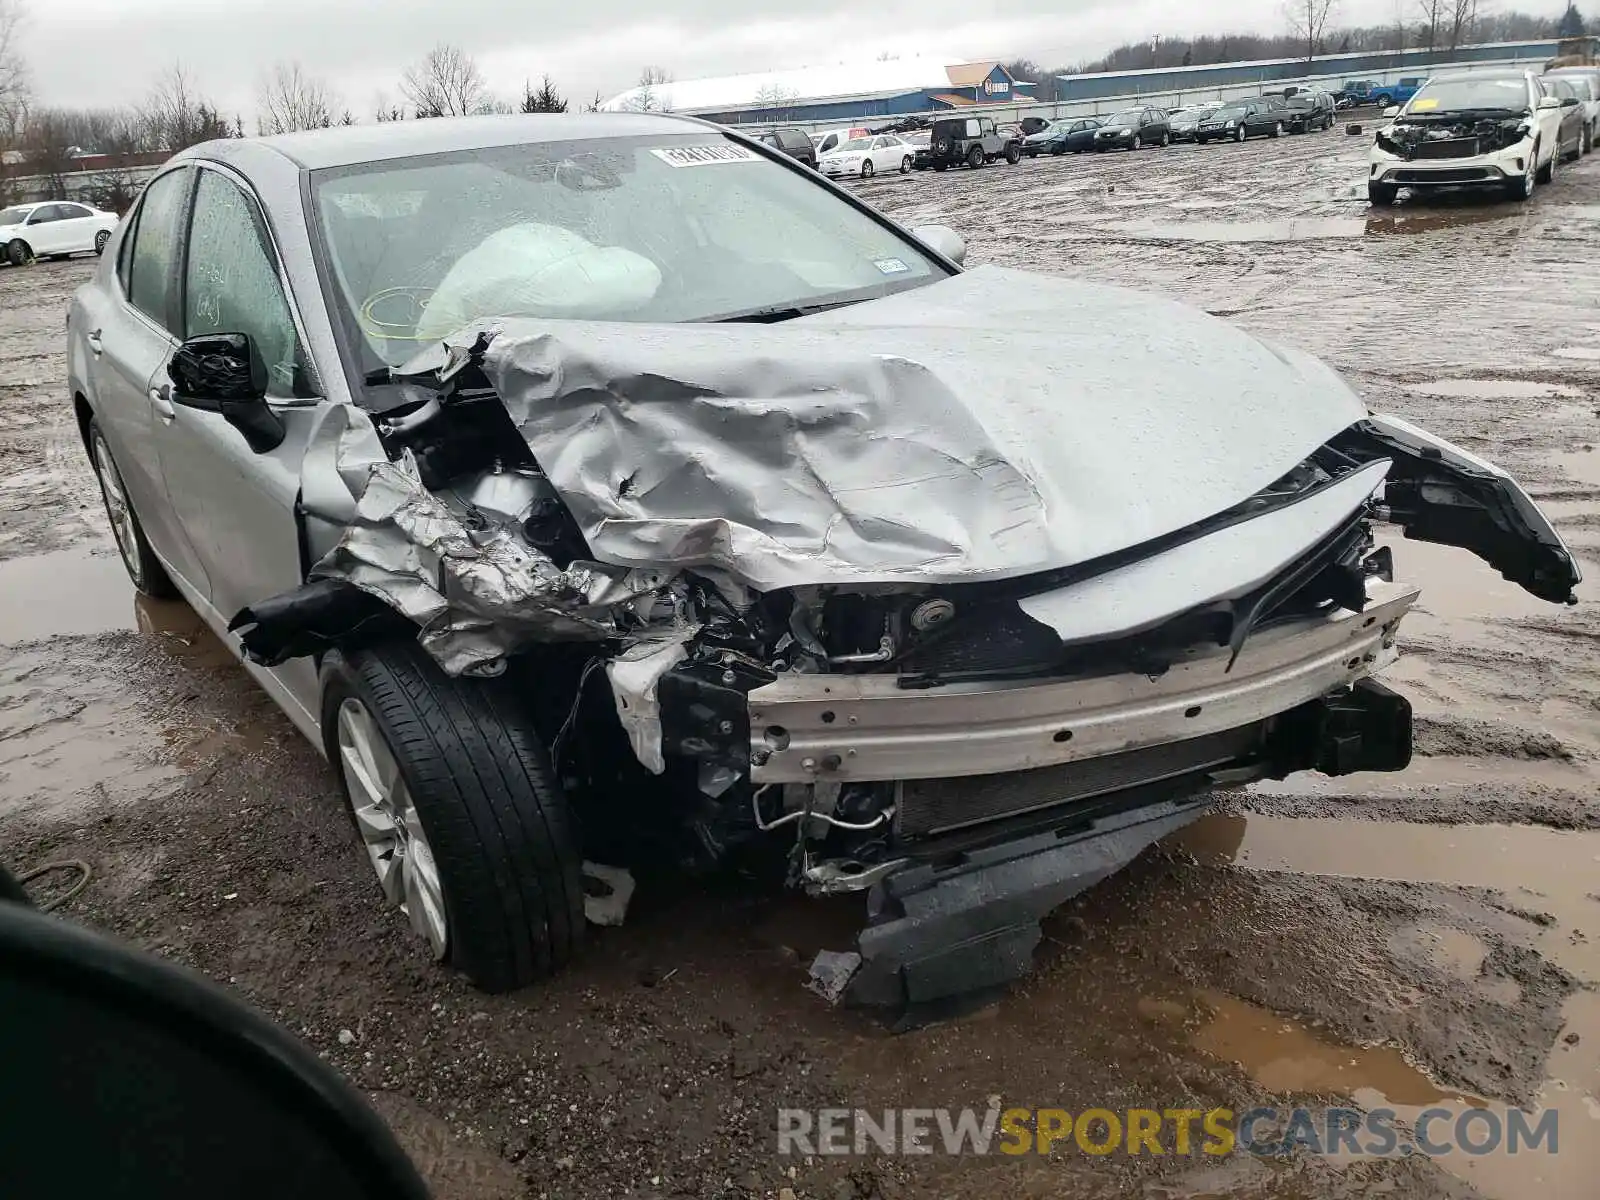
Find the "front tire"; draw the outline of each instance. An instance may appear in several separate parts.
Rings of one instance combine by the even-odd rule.
[[[1247,136],[1245,128],[1242,124],[1236,128],[1234,140],[1238,143],[1243,143]]]
[[[1161,148],[1167,148],[1171,143],[1171,138],[1170,133],[1164,132],[1161,137],[1159,144]]]
[[[1013,144],[1007,146],[1004,155],[1006,161],[1008,165],[1016,165],[1020,160],[1021,155],[1018,147]]]
[[[96,235],[94,241],[94,253],[98,256],[102,255],[111,235],[109,231],[105,230],[100,230]]]
[[[19,267],[27,265],[33,258],[33,253],[31,247],[21,239],[14,239],[6,245],[6,259],[12,266]]]
[[[322,723],[325,748],[386,898],[403,909],[436,958],[462,970],[480,990],[503,993],[560,970],[580,951],[585,934],[580,851],[572,817],[543,747],[506,680],[449,678],[415,641],[351,653],[331,652],[325,660]]]
[[[1369,201],[1372,205],[1382,207],[1392,206],[1397,198],[1398,189],[1395,185],[1369,182],[1368,187]]]
[[[911,156],[904,156],[900,166],[900,173],[905,174],[909,174],[913,167],[913,160]]]
[[[1284,124],[1281,120],[1275,123],[1270,135],[1273,138],[1281,138],[1284,132]]]
[[[873,163],[869,158],[863,161],[860,172],[861,179],[871,179],[876,171]]]
[[[1537,170],[1537,182],[1541,184],[1549,184],[1553,182],[1557,172],[1560,156],[1559,143],[1551,156],[1549,162]],[[1537,163],[1538,149],[1536,144],[1534,154],[1534,158]]]
[[[157,599],[176,599],[180,594],[149,544],[97,419],[91,418],[87,431],[89,456],[100,485],[103,502],[121,558],[133,585],[138,592]]]
[[[1136,151],[1143,149],[1143,142],[1142,135],[1136,133],[1133,138],[1130,149]]]

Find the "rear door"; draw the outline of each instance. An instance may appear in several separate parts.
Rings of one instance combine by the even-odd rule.
[[[86,337],[93,357],[94,396],[89,398],[146,535],[173,575],[203,596],[206,589],[205,575],[172,514],[161,474],[155,439],[157,395],[164,380],[165,365],[178,340],[173,331],[180,327],[177,303],[178,250],[193,170],[186,166],[160,174],[146,186],[121,241],[110,296],[101,298],[86,313]]]

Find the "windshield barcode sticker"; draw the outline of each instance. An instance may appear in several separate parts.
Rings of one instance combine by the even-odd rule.
[[[651,149],[651,153],[672,167],[690,167],[733,162],[760,161],[760,156],[748,148],[730,143],[708,145],[667,147]]]

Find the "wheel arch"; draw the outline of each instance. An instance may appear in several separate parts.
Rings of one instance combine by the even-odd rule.
[[[79,390],[73,393],[73,404],[75,419],[80,436],[80,440],[86,453],[90,452],[90,443],[89,428],[96,415],[83,391]]]

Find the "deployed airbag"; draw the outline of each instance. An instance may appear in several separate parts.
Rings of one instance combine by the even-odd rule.
[[[577,318],[629,311],[649,301],[661,285],[661,273],[652,261],[622,247],[599,247],[566,228],[530,222],[509,226],[489,236],[455,263],[425,304],[415,333],[419,341],[440,339],[467,324],[493,317],[522,316]]]

